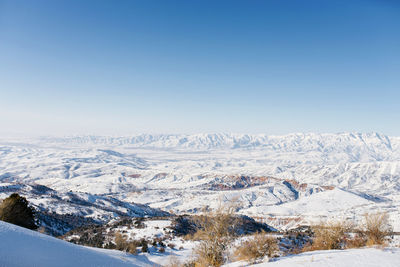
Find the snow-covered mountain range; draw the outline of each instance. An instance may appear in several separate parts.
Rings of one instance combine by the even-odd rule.
[[[396,150],[400,148],[400,137],[391,137],[377,133],[369,133],[365,134],[359,133],[317,134],[312,133],[302,134],[292,134],[281,136],[272,136],[264,134],[230,134],[222,133],[220,134],[201,134],[185,135],[181,134],[173,135],[155,135],[145,134],[127,137],[91,136],[77,136],[57,138],[55,137],[42,137],[41,140],[49,143],[62,144],[113,145],[130,145],[135,147],[167,149],[193,149],[197,150],[210,149],[228,149],[251,148],[260,148],[268,150],[276,150],[288,152],[292,151],[301,152],[317,151],[326,152],[343,152],[352,154],[357,159],[365,152],[379,160],[387,159],[393,152],[397,152],[398,157],[400,153]]]
[[[235,134],[157,135],[141,135],[126,137],[85,136],[63,137],[45,137],[33,139],[0,139],[0,182],[9,184],[24,183],[44,185],[62,194],[73,192],[114,198],[124,202],[145,204],[151,207],[179,213],[196,212],[204,206],[212,207],[234,198],[240,201],[240,212],[281,224],[299,223],[324,217],[358,217],[366,212],[381,210],[389,211],[394,222],[400,218],[398,207],[400,203],[400,137],[392,137],[376,133],[364,134],[355,133],[323,134],[310,133],[279,136]]]

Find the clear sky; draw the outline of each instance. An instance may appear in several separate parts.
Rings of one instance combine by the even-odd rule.
[[[377,132],[400,136],[400,0],[341,0],[211,1],[186,0],[182,1],[82,1],[0,0],[0,132],[7,133],[48,134],[114,134],[225,132],[283,134],[294,132]]]

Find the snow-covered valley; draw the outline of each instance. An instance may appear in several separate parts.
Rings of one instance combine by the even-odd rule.
[[[400,190],[400,138],[387,136],[375,133],[365,134],[342,133],[338,134],[294,134],[282,136],[223,134],[173,135],[142,135],[130,137],[107,137],[85,136],[57,138],[49,137],[30,139],[0,139],[0,198],[6,197],[10,187],[43,185],[54,191],[62,199],[69,194],[76,194],[92,203],[100,204],[95,208],[62,205],[49,199],[52,194],[34,194],[25,189],[24,194],[36,207],[45,206],[52,212],[79,214],[94,219],[108,218],[118,209],[126,214],[128,206],[141,204],[172,213],[195,213],[205,207],[216,207],[219,203],[234,200],[239,202],[238,212],[263,220],[278,228],[288,228],[324,218],[338,217],[359,219],[365,212],[389,211],[395,230],[400,230],[399,220]]]

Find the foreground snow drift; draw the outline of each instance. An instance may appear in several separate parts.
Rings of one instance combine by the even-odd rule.
[[[254,266],[265,266],[290,267],[303,266],[346,267],[352,266],[357,267],[379,267],[383,266],[388,267],[396,267],[400,266],[400,249],[396,248],[377,249],[373,248],[367,248],[363,249],[338,250],[322,251],[315,251],[282,258],[274,262],[269,262],[256,265]]]
[[[75,245],[43,234],[0,221],[0,267],[35,266],[47,267],[48,266],[56,266],[60,267],[67,266],[111,266],[115,267],[124,266],[160,266],[158,263],[164,264],[169,262],[170,253],[154,255],[139,255],[135,256],[120,251],[92,248]],[[400,248],[387,248],[383,249],[369,248],[362,249],[338,250],[308,252],[296,255],[279,258],[271,262],[265,262],[254,266],[275,266],[280,267],[310,266],[339,267],[356,266],[376,267],[380,266],[391,267],[400,266]],[[183,262],[187,261],[189,258],[186,252],[174,254]],[[247,262],[236,262],[226,265],[230,267],[247,266]]]
[[[60,267],[65,266],[111,266],[115,267],[122,266],[159,266],[155,263],[150,261],[144,256],[135,256],[115,250],[98,249],[80,246],[26,229],[0,221],[0,267],[33,266],[39,266],[43,267],[50,266],[56,266]]]

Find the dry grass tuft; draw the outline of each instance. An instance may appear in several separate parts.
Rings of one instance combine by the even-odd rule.
[[[367,241],[364,233],[360,232],[356,233],[352,236],[350,238],[346,239],[345,248],[348,249],[353,248],[357,248],[364,247],[365,246]]]
[[[118,231],[116,234],[115,232],[115,237],[114,241],[116,245],[116,249],[119,250],[125,250],[125,249],[127,246],[127,238],[120,233]]]
[[[392,233],[392,228],[389,222],[389,215],[386,213],[379,212],[381,213],[369,214],[364,215],[364,231],[367,238],[366,246],[377,245],[385,245],[387,241],[387,237]]]
[[[355,230],[355,228],[350,222],[337,222],[321,223],[312,227],[314,235],[312,243],[304,248],[303,251],[318,250],[340,249],[353,248],[375,245],[379,245],[381,246],[386,245],[388,237],[392,232],[392,228],[389,222],[389,217],[387,213],[376,213],[374,214],[366,214],[364,217],[364,223]]]
[[[278,244],[276,238],[269,236],[265,232],[261,232],[254,235],[248,240],[243,242],[235,249],[234,254],[237,260],[245,260],[249,262],[254,263],[258,259],[260,259],[266,256],[270,258],[276,255],[279,250]]]
[[[346,242],[349,238],[348,233],[353,229],[353,225],[348,222],[342,222],[338,221],[336,222],[322,222],[319,224],[311,227],[314,234],[314,237],[312,243],[304,248],[304,251],[322,250],[341,249],[345,248]]]
[[[134,255],[138,254],[137,253],[137,246],[134,242],[130,242],[128,243],[127,252],[128,252]]]

